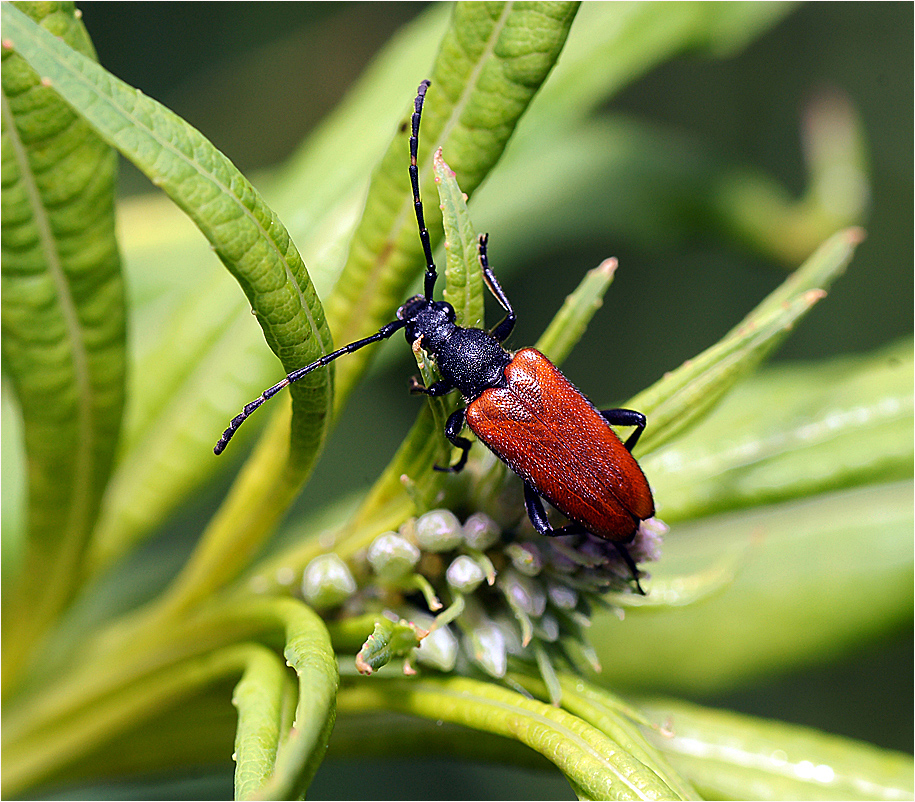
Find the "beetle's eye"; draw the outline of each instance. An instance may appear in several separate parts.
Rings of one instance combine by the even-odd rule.
[[[398,320],[402,320],[407,319],[413,316],[418,306],[426,302],[423,296],[418,295],[412,297],[399,307],[396,314]]]

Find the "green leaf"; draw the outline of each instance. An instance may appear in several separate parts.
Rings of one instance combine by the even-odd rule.
[[[462,4],[455,5],[451,25],[442,43],[431,77],[420,134],[420,184],[431,174],[431,155],[441,146],[466,193],[470,196],[499,158],[517,122],[558,58],[577,8],[577,3],[506,3]],[[407,139],[397,138],[374,173],[362,220],[355,232],[348,261],[328,302],[328,317],[340,341],[353,341],[378,329],[402,301],[421,258],[407,171]],[[338,404],[345,399],[370,357],[366,350],[353,355],[338,367]],[[427,226],[432,233],[439,229],[439,213],[427,204]]]
[[[720,711],[676,701],[657,700],[641,704],[660,730],[649,732],[651,739],[703,792],[704,798],[778,800],[790,799],[899,800],[911,799],[915,790],[913,779],[914,766],[911,756],[798,726]]]
[[[644,458],[642,465],[663,508],[662,516],[667,523],[739,508],[809,496],[846,487],[905,479],[913,474],[913,383],[915,371],[911,341],[904,341],[871,354],[810,363],[779,364],[742,381],[708,418],[682,437]]]
[[[292,728],[283,732],[277,751],[275,768],[272,777],[258,790],[257,797],[265,799],[282,799],[303,798],[308,787],[324,756],[336,717],[336,694],[338,683],[337,663],[326,627],[321,619],[308,607],[294,599],[274,599],[265,601],[262,614],[275,616],[284,623],[286,643],[284,653],[287,663],[297,672],[298,694]]]
[[[466,203],[466,197],[458,183],[457,177],[445,161],[440,148],[433,156],[433,171],[441,203],[446,259],[444,299],[454,307],[458,324],[466,328],[485,328],[482,272],[479,258],[479,240],[470,218]]]
[[[601,306],[603,297],[612,282],[618,264],[616,259],[607,259],[596,268],[588,271],[578,286],[565,300],[559,311],[554,315],[547,328],[537,341],[536,347],[551,359],[555,364],[560,365],[582,337],[588,324]]]
[[[402,619],[396,622],[382,616],[375,621],[374,630],[365,642],[356,657],[356,666],[360,673],[368,675],[376,671],[397,657],[409,657],[413,650],[420,645],[423,635],[415,624]]]
[[[126,310],[114,224],[115,154],[40,79],[5,39],[3,48],[2,327],[3,362],[20,404],[28,474],[28,547],[14,591],[3,603],[4,684],[11,684],[32,643],[42,635],[79,586],[80,566],[110,473],[121,422],[124,399]],[[63,41],[85,54],[86,64],[95,54],[72,4],[23,4],[23,8],[40,20],[41,27],[5,3],[2,13],[16,17],[69,50]],[[4,36],[13,36],[15,29],[4,26]]]
[[[571,783],[590,799],[677,799],[678,795],[649,770],[598,729],[566,711],[487,682],[461,677],[418,677],[411,680],[378,678],[371,683],[346,683],[337,698],[340,713],[388,710],[459,724],[478,730],[516,739],[544,755],[564,773]]]
[[[238,712],[238,723],[235,739],[235,799],[245,799],[251,797],[266,782],[273,770],[283,727],[284,704],[288,689],[284,667],[278,656],[273,652],[265,648],[252,655],[241,679],[233,691],[232,702]]]
[[[859,229],[850,229],[837,234],[821,246],[808,260],[765,299],[736,327],[719,342],[631,399],[627,406],[644,412],[650,424],[640,442],[640,448],[647,451],[667,441],[703,417],[729,389],[756,367],[787,335],[796,323],[825,293],[825,289],[843,272],[864,233]]]
[[[12,8],[3,7],[6,34],[16,49],[103,137],[138,166],[190,216],[245,291],[269,345],[289,371],[308,363],[330,349],[330,338],[322,310],[301,259],[280,221],[235,167],[198,132],[180,118],[41,31]],[[329,406],[330,380],[327,371],[318,371],[292,387],[297,411],[288,458],[289,469],[300,476],[307,473],[321,444]]]
[[[652,772],[665,784],[683,799],[698,799],[695,789],[674,771],[659,750],[649,743],[636,725],[647,722],[644,714],[628,705],[611,693],[573,675],[562,673],[557,678],[561,688],[563,709],[587,721],[616,742],[648,771]],[[547,689],[541,681],[527,674],[511,673],[509,678],[543,700],[548,698]]]
[[[679,692],[717,692],[835,657],[867,639],[911,625],[912,607],[913,555],[911,545],[913,521],[911,480],[834,492],[675,524],[664,540],[662,560],[651,565],[651,578],[643,583],[650,596],[668,597],[675,603],[678,590],[695,574],[725,565],[734,572],[733,580],[715,595],[686,606],[651,610],[628,609],[624,624],[613,615],[595,615],[591,636],[603,667],[601,683]]]
[[[674,610],[630,613],[624,626],[599,616],[594,629],[613,640],[600,648],[604,675],[619,682],[681,690],[718,689],[747,681],[750,677],[823,659],[878,631],[890,631],[911,614],[911,500],[908,495],[913,461],[911,344],[906,341],[866,357],[847,357],[824,363],[772,367],[746,381],[688,436],[647,456],[642,462],[658,501],[659,515],[673,525],[663,547],[663,559],[652,566],[648,596],[677,605],[708,572],[733,575],[714,598]],[[881,592],[862,605],[850,587],[881,587]],[[844,559],[846,554],[865,554],[866,568]],[[734,634],[725,644],[714,634],[724,629]],[[663,668],[675,659],[679,670],[672,673]]]

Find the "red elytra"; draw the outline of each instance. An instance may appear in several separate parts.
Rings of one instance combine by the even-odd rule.
[[[466,407],[466,423],[479,439],[563,514],[595,535],[611,541],[626,542],[633,537],[641,521],[654,516],[653,497],[647,481],[639,465],[594,406],[543,354],[533,348],[525,348],[517,352],[505,370],[507,387],[487,389]]]

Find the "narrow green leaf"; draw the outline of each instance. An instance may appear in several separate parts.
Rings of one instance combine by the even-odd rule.
[[[765,299],[736,327],[719,342],[666,376],[632,399],[627,406],[644,412],[651,423],[639,444],[646,452],[671,439],[705,415],[735,383],[757,366],[788,333],[798,320],[821,298],[834,279],[843,272],[863,234],[859,229],[849,229],[834,236],[820,247],[808,260]]]
[[[339,527],[335,540],[335,552],[344,559],[350,559],[361,549],[366,548],[379,533],[397,528],[420,508],[424,511],[449,502],[442,492],[442,474],[429,469],[435,460],[442,457],[442,429],[436,426],[431,405],[426,404],[422,409],[416,421],[383,473],[346,523]],[[302,536],[294,539],[295,545],[281,551],[255,566],[252,574],[259,586],[266,589],[283,591],[277,579],[278,572],[299,572],[316,556],[324,551],[321,540],[310,537],[315,529],[307,523],[300,531]],[[410,483],[409,492],[404,486]]]
[[[336,695],[338,683],[337,663],[326,627],[318,615],[296,599],[269,599],[265,605],[265,611],[275,610],[275,614],[284,619],[286,642],[284,653],[288,664],[295,670],[298,681],[298,697],[292,729],[282,741],[278,749],[274,774],[257,793],[258,798],[271,799],[303,798],[308,787],[324,756],[336,716]]]
[[[628,705],[610,692],[569,674],[561,673],[557,677],[561,690],[561,706],[598,729],[616,742],[636,760],[643,765],[642,772],[655,774],[660,782],[668,786],[668,793],[675,794],[684,799],[698,799],[697,792],[668,763],[664,756],[648,742],[636,724],[648,722],[644,714]],[[544,701],[549,697],[545,684],[528,674],[512,673],[508,677]]]
[[[616,258],[610,258],[587,273],[578,286],[565,300],[562,306],[538,340],[536,346],[556,364],[560,365],[584,334],[588,324],[601,306],[603,297],[612,282],[618,264]]]
[[[341,690],[337,701],[341,713],[389,710],[450,722],[516,739],[544,755],[590,798],[607,800],[632,799],[677,798],[652,772],[642,772],[639,762],[594,727],[566,711],[489,683],[461,677],[398,679],[379,678],[371,683],[348,683]]]
[[[461,3],[456,6],[432,73],[420,134],[420,181],[422,185],[431,173],[432,154],[441,146],[467,195],[472,194],[499,157],[518,120],[559,56],[577,7],[577,3]],[[396,138],[375,172],[361,223],[354,234],[349,260],[328,303],[328,317],[340,341],[351,341],[377,330],[402,301],[420,263],[420,250],[408,181],[406,136]],[[370,357],[366,350],[353,355],[338,367],[338,402],[343,402]],[[433,232],[439,231],[440,217],[433,204],[426,204],[427,227]]]
[[[286,688],[284,667],[277,654],[265,648],[256,652],[249,660],[241,679],[234,689],[232,701],[238,712],[238,723],[235,740],[235,799],[246,799],[253,795],[266,781],[272,773],[281,736],[282,717]]]
[[[736,569],[732,581],[702,602],[670,609],[628,610],[624,625],[615,615],[600,613],[594,617],[591,635],[603,668],[600,682],[617,687],[637,687],[689,693],[713,693],[830,659],[867,640],[912,626],[913,536],[912,479],[857,488],[677,523],[665,539],[662,560],[651,565],[651,578],[644,583],[648,593],[665,595],[691,576],[724,564]]]
[[[915,766],[910,755],[877,748],[872,745],[794,725],[751,717],[670,700],[658,700],[642,704],[660,730],[648,731],[651,739],[702,791],[706,798],[777,800],[791,799],[905,800],[913,798]]]
[[[900,480],[913,475],[913,383],[915,372],[911,339],[865,356],[844,357],[826,362],[783,363],[763,370],[741,383],[710,416],[685,436],[649,455],[641,462],[663,507],[663,518],[668,523],[743,507],[810,496],[817,493],[864,484]]]
[[[444,160],[441,148],[433,155],[433,171],[441,203],[446,256],[444,299],[454,307],[458,324],[467,328],[485,328],[482,272],[479,260],[479,241],[469,216],[466,204],[466,197],[459,185],[455,174]]]
[[[111,144],[136,164],[193,219],[247,295],[270,347],[279,356],[288,372],[313,360],[330,349],[330,337],[321,308],[302,261],[282,224],[246,179],[200,133],[159,104],[130,87],[33,25],[15,9],[3,6],[5,34],[22,57]],[[329,408],[330,382],[328,371],[318,371],[292,387],[296,412],[288,458],[289,468],[300,477],[308,472],[322,441]]]
[[[14,590],[3,604],[4,686],[11,685],[33,642],[43,634],[77,589],[81,563],[111,469],[124,403],[126,309],[114,224],[115,153],[44,84],[4,38],[2,53],[3,184],[2,189],[2,344],[4,367],[20,403],[28,474],[28,549]],[[22,4],[41,26],[5,3],[3,13],[14,15],[66,48],[77,47],[88,64],[95,54],[72,4]],[[4,26],[5,38],[16,32]]]
[[[375,621],[374,630],[365,642],[356,657],[356,666],[361,674],[371,674],[386,665],[396,657],[408,657],[421,642],[421,636],[416,625],[403,619],[396,622],[382,616]]]
[[[455,317],[457,324],[469,328],[485,328],[482,269],[479,259],[479,242],[466,206],[466,195],[462,192],[456,176],[444,160],[441,149],[433,155],[433,171],[441,204],[446,256],[444,298],[455,310]],[[443,397],[427,397],[427,402],[432,410],[435,429],[442,433],[448,418],[461,403],[459,393]],[[432,364],[422,358],[421,343],[413,343],[424,386],[428,386],[440,377]],[[441,464],[450,463],[453,449],[442,436],[440,440],[442,449]],[[441,474],[430,481],[439,486],[445,481]]]

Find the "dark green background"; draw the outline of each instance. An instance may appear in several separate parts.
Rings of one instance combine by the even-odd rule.
[[[817,3],[802,7],[739,55],[724,61],[684,56],[650,73],[613,100],[606,111],[627,113],[679,131],[725,161],[757,167],[799,194],[804,183],[798,123],[806,101],[821,87],[837,87],[847,92],[864,120],[873,170],[873,200],[867,236],[849,271],[775,358],[807,359],[867,350],[912,332],[913,286],[913,5],[906,3]],[[420,3],[86,3],[79,4],[103,65],[195,124],[248,175],[280,163],[335,103],[399,24],[423,10]],[[494,260],[520,317],[513,345],[532,342],[579,277],[572,273],[553,274],[558,259],[589,269],[611,254],[624,266],[584,341],[565,364],[565,372],[599,403],[623,400],[718,339],[784,277],[784,268],[696,232],[695,241],[677,249],[627,242],[610,231],[595,231],[578,241],[558,243],[533,264],[516,265],[498,249],[498,231],[491,231]],[[808,725],[907,751],[912,749],[912,633],[907,631],[891,642],[867,644],[840,664],[773,678],[764,686],[700,701]],[[442,761],[394,766],[385,763],[325,765],[312,787],[310,798],[493,798],[571,797],[567,784],[557,776],[473,767]],[[348,486],[369,485],[392,453],[418,408],[404,390],[411,367],[407,348],[393,367],[378,371],[358,390],[298,508],[324,501],[346,475]],[[229,773],[169,786],[117,788],[115,797],[230,795]],[[147,192],[151,187],[127,167],[121,179],[125,192]],[[557,208],[556,215],[575,216],[574,208]],[[612,353],[609,368],[594,355]],[[430,68],[420,63],[417,80]]]

